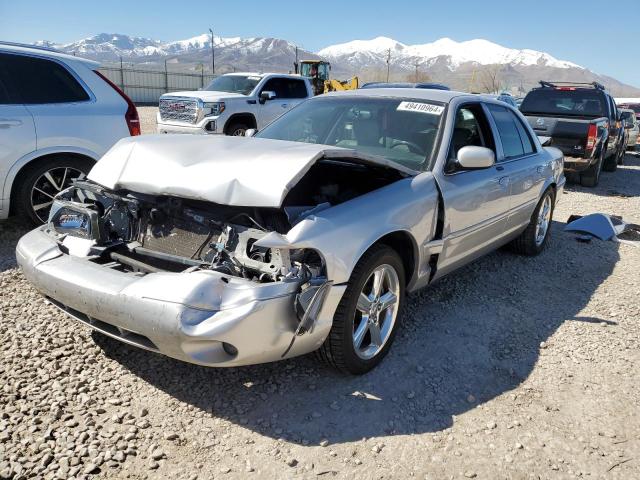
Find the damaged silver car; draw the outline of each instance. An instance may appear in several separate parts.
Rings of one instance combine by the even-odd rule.
[[[341,370],[356,374],[370,370],[386,355],[400,326],[404,296],[507,242],[517,251],[529,255],[540,253],[548,239],[554,205],[564,185],[562,152],[542,146],[518,111],[493,99],[453,92],[406,89],[371,89],[319,96],[295,108],[251,138],[166,135],[144,136],[120,141],[96,165],[88,176],[56,196],[47,224],[25,235],[17,246],[17,259],[26,277],[54,304],[85,325],[121,341],[181,360],[207,366],[233,366],[268,362],[316,351],[320,357]]]

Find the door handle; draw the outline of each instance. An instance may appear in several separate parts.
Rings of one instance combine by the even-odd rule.
[[[287,108],[288,106],[288,104],[284,103],[280,105],[283,107],[281,108]]]
[[[22,125],[22,121],[18,119],[14,119],[0,118],[0,126],[5,127],[18,126]]]
[[[504,177],[500,177],[498,181],[499,185],[503,187],[507,187],[508,186],[510,182],[510,178],[507,176],[502,176]]]

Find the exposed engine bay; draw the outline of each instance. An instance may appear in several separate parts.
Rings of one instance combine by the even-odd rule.
[[[127,191],[110,191],[91,181],[79,181],[57,197],[51,211],[49,225],[50,233],[56,236],[61,249],[73,254],[87,256],[94,262],[116,269],[141,275],[162,271],[177,272],[206,269],[263,283],[294,279],[304,282],[326,276],[322,257],[318,252],[308,249],[274,249],[256,246],[256,242],[270,232],[285,234],[296,224],[308,216],[379,188],[402,178],[402,174],[392,169],[368,166],[345,162],[326,160],[317,163],[288,194],[281,208],[265,208],[229,206],[171,196],[154,196]]]

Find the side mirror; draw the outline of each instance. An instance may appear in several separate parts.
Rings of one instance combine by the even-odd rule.
[[[273,91],[262,91],[260,94],[260,103],[263,104],[268,100],[272,100],[276,98],[276,93]]]
[[[553,137],[547,136],[538,136],[538,138],[542,146],[548,146],[551,144],[552,138]]]
[[[495,155],[492,150],[484,147],[474,146],[465,146],[458,151],[457,158],[457,164],[460,168],[469,170],[489,168],[495,164]]]
[[[253,137],[258,131],[258,130],[254,128],[250,128],[245,131],[245,137]]]

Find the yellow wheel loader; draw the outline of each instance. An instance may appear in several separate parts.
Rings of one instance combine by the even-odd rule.
[[[299,63],[295,63],[295,72],[310,79],[314,90],[314,94],[317,95],[334,91],[353,90],[358,88],[359,84],[358,77],[354,77],[346,81],[340,81],[330,78],[330,74],[331,66],[329,62],[317,60],[304,60]]]

